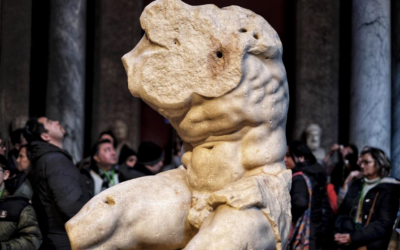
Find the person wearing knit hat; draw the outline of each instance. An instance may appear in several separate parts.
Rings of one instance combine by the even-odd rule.
[[[136,164],[135,169],[140,172],[141,172],[146,175],[153,175],[159,173],[163,166],[164,154],[164,153],[162,148],[154,143],[150,141],[145,141],[147,142],[142,142],[139,147],[138,158],[138,164]]]

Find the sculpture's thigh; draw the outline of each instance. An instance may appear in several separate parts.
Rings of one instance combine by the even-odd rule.
[[[238,210],[223,204],[204,221],[198,233],[189,243],[184,250],[206,250],[210,249],[215,250],[246,250],[248,249],[257,250],[276,249],[275,238],[272,229],[268,221],[261,211],[260,209],[254,208],[243,210]]]
[[[133,249],[137,250],[146,249],[150,250],[161,249],[166,250],[183,248],[192,237],[193,233],[186,219],[191,202],[191,192],[186,183],[186,169],[176,169],[155,176],[138,178],[118,185],[102,192],[89,201],[76,216],[71,219],[66,225],[71,244],[73,249]]]

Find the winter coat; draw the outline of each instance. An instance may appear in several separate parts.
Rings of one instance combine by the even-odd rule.
[[[122,175],[123,175],[124,179],[120,181],[124,181],[140,177],[144,176],[148,175],[142,172],[137,170],[136,167],[137,166],[139,166],[139,163],[138,163],[133,167],[129,167],[129,166],[125,164],[127,163],[123,163],[119,166],[119,170]]]
[[[32,196],[32,191],[29,183],[25,175],[20,175],[6,181],[6,187],[0,199],[0,249],[23,250],[34,250],[39,248],[41,244],[42,238],[35,211],[29,202]],[[13,193],[9,191],[13,189]]]
[[[84,165],[80,170],[81,176],[83,179],[84,186],[91,198],[97,194],[98,193],[95,192],[100,190],[103,183],[103,182],[101,178],[97,172],[97,166],[93,166],[92,163],[89,165]],[[115,184],[116,185],[124,181],[128,180],[126,176],[121,172],[119,167],[117,164],[114,168],[116,174],[114,178]]]
[[[387,249],[390,239],[393,227],[399,207],[400,191],[400,184],[392,178],[384,178],[378,185],[369,190],[365,196],[361,214],[362,222],[362,229],[350,232],[351,244],[345,249],[356,249],[361,246],[366,246],[368,250],[375,249]],[[354,222],[358,208],[359,201],[364,182],[362,178],[353,182],[350,186],[342,204],[340,205],[338,215],[348,215]],[[376,194],[377,197],[370,221],[368,225],[366,225]],[[335,231],[341,233],[348,233],[346,232],[341,232],[339,223],[336,223],[335,227]]]
[[[65,151],[49,143],[39,141],[35,141],[30,144],[29,149],[31,153],[31,159],[32,167],[30,177],[34,193],[32,203],[38,217],[39,225],[43,235],[43,243],[41,249],[51,250],[52,249],[70,249],[70,243],[64,225],[67,221],[75,215],[90,198],[83,186],[79,171],[73,163],[70,155]]]
[[[142,164],[141,163],[137,163],[136,165],[135,163],[134,169],[139,172],[138,174],[143,176],[154,175],[156,175],[152,172]],[[140,175],[139,177],[141,177]]]
[[[304,163],[298,165],[292,169],[292,173],[302,172],[310,179],[312,187],[311,218],[310,216],[310,249],[323,249],[329,229],[328,228],[329,221],[324,224],[326,217],[331,217],[331,211],[325,188],[327,178],[324,169],[317,163],[312,164]],[[292,222],[295,224],[308,208],[309,204],[309,192],[304,177],[299,175],[293,177],[292,182],[292,187],[290,192],[291,196],[291,202]]]

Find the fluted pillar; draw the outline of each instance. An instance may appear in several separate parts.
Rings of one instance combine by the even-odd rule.
[[[352,63],[351,94],[350,117],[350,142],[354,143],[360,148],[366,145],[380,148],[390,155],[391,139],[391,68],[390,5],[390,0],[353,0],[352,11]]]
[[[392,60],[393,64],[392,71],[393,69],[392,76],[392,149],[391,153],[392,169],[392,175],[400,180],[400,1],[392,1],[392,13],[393,17],[392,22]]]
[[[63,125],[67,132],[67,136],[64,143],[64,147],[73,157],[75,161],[82,159],[84,128],[84,101],[85,67],[86,23],[86,0],[51,0],[50,5],[49,48],[49,61],[46,114],[49,118],[57,120]]]

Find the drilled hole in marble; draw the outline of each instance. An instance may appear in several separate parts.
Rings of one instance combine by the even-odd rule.
[[[116,202],[115,201],[111,196],[107,196],[106,199],[105,203],[111,206],[115,205]]]
[[[223,56],[222,52],[218,51],[216,54],[218,58],[222,58]]]
[[[253,37],[258,40],[259,38],[258,34],[254,34]]]
[[[239,31],[239,32],[244,33],[248,32],[247,31],[247,29],[243,28],[242,27]]]

